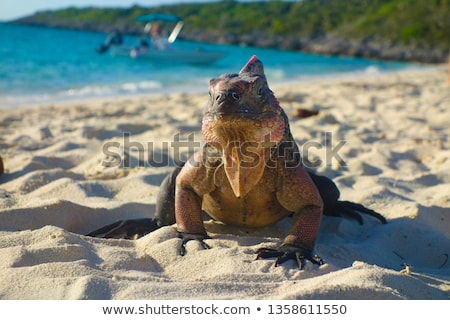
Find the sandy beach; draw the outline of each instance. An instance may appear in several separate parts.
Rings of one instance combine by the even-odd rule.
[[[255,251],[262,246],[276,246],[284,234],[289,217],[272,227],[242,230],[211,221],[206,223],[211,250],[203,250],[198,243],[188,242],[188,254],[182,258],[176,253],[179,243],[174,226],[164,227],[137,240],[91,238],[82,235],[117,220],[153,216],[158,186],[177,159],[186,157],[191,152],[184,147],[174,153],[172,141],[193,139],[199,147],[202,143],[200,128],[203,108],[207,100],[207,87],[203,93],[184,93],[71,101],[0,110],[0,154],[4,163],[4,172],[0,177],[0,299],[450,299],[450,86],[447,81],[447,68],[440,68],[272,85],[272,90],[289,116],[292,133],[311,163],[319,164],[314,170],[333,179],[341,190],[341,199],[357,202],[383,214],[388,220],[386,226],[367,216],[363,225],[345,218],[324,217],[314,252],[327,262],[320,267],[309,263],[300,271],[292,261],[275,268],[273,260],[255,260]],[[302,119],[295,117],[298,108],[319,111],[318,115]],[[340,141],[339,157],[331,157],[330,152]]]

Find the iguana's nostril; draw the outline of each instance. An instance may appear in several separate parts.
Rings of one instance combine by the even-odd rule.
[[[238,93],[234,91],[222,91],[222,92],[215,95],[215,100],[218,102],[226,101],[231,102],[236,102],[240,100],[241,99],[241,95]]]

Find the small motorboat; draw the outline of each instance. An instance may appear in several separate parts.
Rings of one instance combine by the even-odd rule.
[[[145,22],[144,35],[140,40],[139,44],[135,46],[124,46],[122,36],[118,30],[114,30],[108,37],[103,44],[97,47],[97,52],[104,53],[109,50],[113,56],[125,56],[137,59],[148,59],[157,62],[196,64],[211,64],[223,57],[226,52],[208,50],[201,48],[188,49],[184,48],[179,48],[172,45],[176,40],[184,25],[184,23],[180,17],[174,15],[159,13],[154,13],[136,17],[136,22]],[[160,27],[157,21],[162,21],[172,23],[176,24],[168,37],[164,36]]]

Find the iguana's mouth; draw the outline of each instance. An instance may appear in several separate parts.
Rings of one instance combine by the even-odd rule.
[[[251,109],[241,108],[240,110],[232,112],[220,111],[211,112],[211,114],[218,116],[237,116],[254,115],[261,115],[261,113]],[[268,115],[269,113],[270,112],[266,112]],[[270,114],[274,114],[272,113],[270,113]]]
[[[260,113],[248,114],[239,112],[225,114],[211,113],[203,117],[202,132],[204,138],[206,142],[219,144],[223,148],[231,143],[235,144],[251,143],[264,144],[259,147],[269,147],[277,144],[283,137],[285,129],[285,121],[283,116],[268,112],[264,113]]]
[[[241,126],[244,131],[254,126],[262,128],[264,127],[271,128],[282,128],[284,133],[285,120],[280,114],[272,112],[259,112],[249,109],[238,110],[240,111],[228,112],[221,112],[215,111],[204,114],[203,121],[203,126],[208,124],[208,128],[212,128],[215,126],[223,126],[236,125]]]
[[[279,115],[272,112],[266,112],[262,113],[249,109],[242,109],[240,110],[231,112],[221,111],[216,111],[210,112],[204,116],[204,121],[217,121],[219,122],[224,121],[228,121],[232,122],[242,120],[248,120],[246,121],[257,123],[264,119],[272,119],[273,121],[278,120]]]
[[[282,115],[277,115],[273,113],[254,113],[251,118],[247,117],[240,112],[220,114],[209,114],[203,117],[202,131],[205,141],[218,149],[222,150],[222,160],[225,172],[236,197],[243,197],[258,183],[264,172],[265,166],[269,156],[270,148],[275,146],[280,142],[283,137],[285,129],[285,121]]]

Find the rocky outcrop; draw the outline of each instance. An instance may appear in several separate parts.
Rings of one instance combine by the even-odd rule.
[[[372,39],[347,39],[331,34],[308,38],[301,38],[293,36],[288,36],[284,37],[278,36],[265,35],[257,31],[247,34],[240,35],[232,34],[221,34],[210,32],[193,31],[183,32],[183,38],[189,40],[214,43],[231,44],[299,51],[314,53],[318,54],[361,57],[384,60],[413,61],[428,63],[443,63],[447,61],[448,57],[448,50],[437,48],[426,48],[408,47]]]
[[[332,55],[340,55],[370,58],[384,60],[411,61],[415,61],[427,63],[441,63],[447,61],[448,54],[445,50],[436,48],[434,49],[416,48],[393,44],[381,41],[364,39],[356,40],[350,40],[328,35],[324,37],[302,41],[300,50],[310,52]]]

